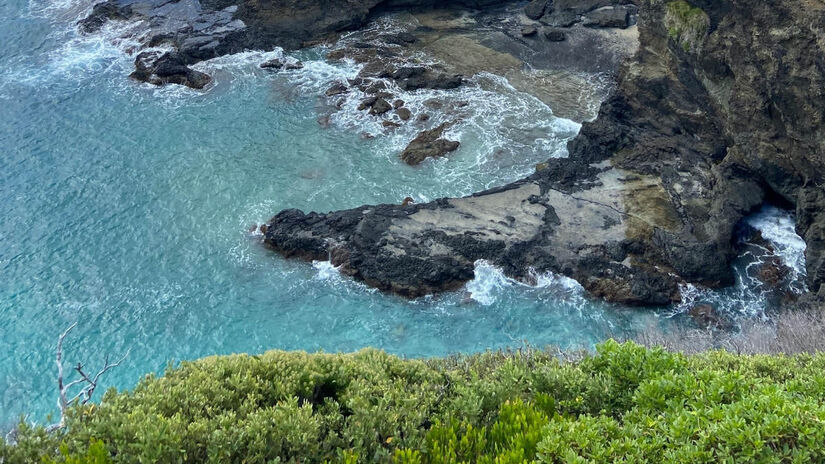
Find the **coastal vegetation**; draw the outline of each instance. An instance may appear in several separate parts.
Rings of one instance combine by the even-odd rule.
[[[679,42],[685,51],[695,51],[701,47],[702,40],[707,33],[710,23],[708,16],[704,12],[701,8],[691,6],[690,4],[683,0],[678,0],[667,3],[664,21],[667,28],[669,37]]]
[[[373,288],[411,298],[455,290],[476,279],[478,262],[489,263],[515,282],[533,284],[539,274],[565,275],[595,297],[623,305],[669,307],[681,302],[690,330],[663,332],[654,327],[631,341],[606,340],[590,351],[524,348],[426,359],[408,359],[371,348],[344,354],[275,351],[215,356],[170,365],[162,375],[149,374],[128,391],[109,390],[98,402],[90,400],[100,376],[120,363],[106,360],[96,376],[78,363],[79,380],[63,383],[60,340],[57,351],[60,421],[53,426],[32,425],[25,416],[0,442],[0,463],[509,463],[720,462],[794,463],[825,462],[825,320],[821,313],[825,296],[825,154],[823,86],[823,7],[787,0],[768,5],[753,0],[572,2],[533,0],[524,13],[496,12],[511,22],[457,15],[454,37],[497,23],[496,47],[477,56],[506,56],[522,71],[516,55],[553,57],[541,62],[547,70],[584,38],[603,35],[593,29],[638,30],[613,34],[633,41],[593,69],[615,70],[615,86],[594,120],[582,120],[581,132],[566,145],[568,157],[551,156],[533,174],[469,196],[389,203],[318,213],[285,208],[247,236],[287,258],[329,262],[342,274]],[[203,8],[174,10],[162,2],[106,0],[79,24],[85,34],[99,33],[106,22],[129,20],[148,24],[130,77],[143,83],[209,89],[213,78],[189,66],[242,50],[281,47],[284,54],[345,31],[353,31],[405,1],[333,0],[320,11],[307,2],[203,1]],[[477,63],[409,63],[438,31],[428,27],[377,34],[341,44],[323,57],[324,67],[349,60],[362,67],[323,86],[326,106],[370,120],[382,133],[418,125],[399,159],[413,166],[468,146],[447,130],[465,117],[455,112],[474,102],[410,101],[416,91],[447,91],[475,85],[468,77],[483,74]],[[248,324],[219,334],[217,343],[231,343],[258,321],[278,319],[269,310],[296,294],[264,287],[267,299],[253,319],[235,311],[248,287],[217,295],[222,284],[234,285],[243,267],[196,284],[197,298],[182,298],[165,325],[181,325],[211,318],[220,330],[234,318]],[[783,260],[781,250],[754,229],[747,246],[764,254],[742,253],[741,222],[770,201],[794,209],[795,230],[804,242],[804,277]],[[744,277],[756,279],[760,295],[776,304],[758,311],[773,318],[770,325],[730,319],[726,311],[685,293],[689,285],[728,289]],[[172,269],[162,280],[175,290],[183,275],[222,266],[210,260],[165,261],[168,247],[141,260],[145,270]],[[219,227],[211,214],[167,232],[198,229],[186,242],[209,245],[190,254],[214,255]],[[314,318],[290,326],[312,328],[293,339],[322,338],[319,297],[281,314],[279,321],[301,314]],[[159,235],[154,205],[109,228],[129,229],[149,224],[143,235]],[[148,292],[124,297],[129,311],[167,289],[142,274]],[[302,62],[277,58],[258,64],[255,73],[303,70]],[[21,276],[14,285],[29,288],[32,281],[60,284],[60,273]],[[186,187],[165,189],[166,182],[152,180],[162,193],[183,191],[182,212],[197,204]],[[454,0],[452,7],[492,9],[498,0]],[[96,248],[80,241],[69,243],[40,265],[45,269],[70,249]],[[507,327],[492,324],[487,331],[472,327],[486,345]],[[134,285],[129,274],[102,287],[101,294]],[[754,275],[737,273],[733,260],[747,255]],[[303,181],[324,177],[314,168],[295,172]],[[107,258],[85,261],[95,272],[76,279],[96,282],[96,266]],[[485,47],[462,36],[457,46],[477,51]],[[29,341],[26,329],[46,318],[19,325],[19,340]],[[196,329],[167,333],[200,341]],[[93,298],[82,294],[50,294],[56,300]],[[140,329],[163,324],[149,312]],[[160,308],[178,303],[165,296],[151,300]],[[156,242],[129,241],[142,254]],[[369,344],[354,331],[346,335],[361,346]],[[467,318],[472,326],[485,317],[480,310]],[[330,125],[331,112],[316,119],[322,128]],[[161,343],[158,337],[122,343]],[[233,214],[204,201],[223,217]],[[155,162],[133,172],[159,170]],[[84,386],[71,401],[69,387]],[[576,59],[592,53],[577,47]],[[474,304],[472,291],[460,304]],[[281,159],[277,170],[291,172]]]
[[[0,449],[0,463],[9,464],[36,462],[96,463],[187,462],[354,462],[439,463],[478,462],[816,462],[825,459],[825,366],[825,354],[746,355],[717,350],[690,355],[611,340],[599,345],[594,353],[525,349],[424,360],[403,359],[371,348],[350,354],[334,354],[272,351],[259,355],[214,356],[168,368],[164,376],[147,375],[132,391],[108,391],[99,404],[76,405],[67,412],[66,428],[54,434],[23,423]]]

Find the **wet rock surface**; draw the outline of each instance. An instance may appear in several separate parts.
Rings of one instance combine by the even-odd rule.
[[[408,9],[421,10],[436,8],[451,8],[484,13],[488,10],[500,10],[519,3],[511,2],[456,0],[437,2],[422,0],[333,0],[321,3],[309,0],[277,0],[269,2],[250,0],[105,0],[94,7],[89,15],[78,24],[82,32],[94,33],[110,21],[132,21],[141,25],[140,31],[131,33],[140,43],[139,49],[160,47],[174,56],[174,60],[186,66],[220,56],[252,49],[270,50],[277,46],[289,50],[318,43],[335,37],[340,32],[356,29],[383,12]],[[461,84],[460,75],[439,73],[431,69],[372,69],[376,74],[399,73],[408,75],[395,77],[403,88],[455,88]],[[573,11],[587,13],[596,7],[579,7],[551,8],[552,2],[532,2],[538,5],[532,16],[543,21],[556,11]],[[387,45],[410,46],[420,39],[408,31],[381,34],[380,41]],[[363,55],[388,58],[394,53],[390,50],[376,50],[374,44],[362,43]],[[144,56],[142,60],[144,68],[157,66]],[[583,21],[583,17],[577,16],[565,26]],[[168,81],[148,78],[147,82],[162,84]],[[188,84],[186,79],[174,79],[167,82]],[[153,59],[160,61],[168,59],[162,52]],[[144,77],[146,73],[140,72],[132,76],[137,79]],[[487,26],[494,27],[495,22],[488,22]]]
[[[825,196],[822,192],[825,167],[825,64],[825,5],[789,0],[767,3],[756,0],[692,1],[639,3],[640,50],[622,67],[616,92],[602,105],[597,120],[584,124],[579,136],[568,145],[568,159],[549,159],[534,176],[465,198],[443,199],[424,204],[370,206],[324,214],[285,210],[268,223],[265,243],[286,256],[331,260],[340,269],[372,286],[411,297],[456,288],[472,277],[474,260],[487,259],[513,277],[529,281],[529,273],[549,270],[573,277],[595,296],[627,304],[660,305],[680,300],[679,283],[690,282],[712,287],[732,284],[731,260],[735,254],[733,236],[737,222],[768,198],[778,196],[797,209],[797,231],[807,241],[808,286],[818,296],[825,281]],[[622,6],[613,2],[558,0],[539,19],[544,22],[584,21],[586,14],[602,8]],[[782,279],[782,267],[770,264],[762,276],[767,280]],[[814,305],[821,297],[805,296],[799,300]]]
[[[530,269],[555,271],[574,278],[595,296],[630,304],[665,304],[679,299],[678,283],[691,282],[713,287],[732,283],[733,235],[737,222],[769,197],[779,197],[797,209],[797,231],[805,239],[809,289],[817,295],[825,282],[825,133],[825,43],[825,5],[801,0],[641,1],[607,0],[534,0],[522,9],[524,19],[479,17],[467,27],[467,15],[456,14],[450,35],[443,35],[422,17],[420,30],[381,34],[380,43],[362,42],[329,53],[328,59],[348,58],[364,65],[358,79],[329,88],[332,97],[357,89],[373,100],[363,107],[375,117],[393,116],[410,123],[425,123],[429,114],[414,115],[390,104],[395,98],[385,81],[406,91],[459,88],[468,76],[485,70],[506,74],[524,65],[582,71],[611,71],[629,52],[617,35],[605,35],[603,30],[633,30],[638,13],[639,51],[621,69],[617,91],[601,106],[597,120],[584,123],[580,135],[568,145],[569,159],[549,159],[535,175],[512,184],[466,198],[441,200],[421,205],[364,207],[328,214],[282,212],[268,224],[265,242],[285,255],[331,260],[345,272],[373,286],[411,296],[453,288],[472,277],[472,262],[482,258],[502,267],[508,275],[526,279]],[[203,89],[210,77],[189,67],[196,62],[249,49],[298,48],[363,25],[374,15],[392,8],[433,7],[436,3],[405,0],[333,0],[321,3],[304,0],[280,0],[262,3],[255,0],[105,0],[79,26],[90,34],[110,21],[142,21],[145,26],[132,78],[158,85],[173,83]],[[429,50],[442,64],[409,62],[408,50]],[[448,4],[472,8],[505,8],[499,2],[456,0]],[[782,280],[782,267],[774,266],[763,272],[765,281]],[[487,30],[484,44],[469,36],[478,28]],[[523,28],[541,26],[543,33],[522,35]],[[445,150],[447,141],[437,137],[431,143]]]
[[[599,27],[626,28],[630,25],[631,9],[626,6],[616,6],[614,7],[607,7],[592,11],[586,14],[582,23],[585,27]]]
[[[212,80],[207,74],[193,70],[186,66],[186,60],[179,55],[172,53],[143,52],[138,55],[135,61],[136,70],[129,76],[137,80],[157,85],[170,84],[178,84],[197,89],[202,89]]]
[[[268,60],[260,64],[259,67],[263,69],[274,70],[295,70],[303,68],[303,63],[299,61],[293,60],[284,60],[277,58],[273,58],[275,59]]]
[[[402,160],[409,165],[418,165],[426,159],[441,157],[457,149],[461,143],[443,138],[443,133],[449,124],[445,123],[433,129],[423,131],[414,139],[409,143],[400,156]]]

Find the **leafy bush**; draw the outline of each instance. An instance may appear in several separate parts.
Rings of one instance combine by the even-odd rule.
[[[21,425],[14,445],[0,444],[0,463],[140,463],[231,462],[254,463],[286,462],[505,463],[542,462],[825,462],[825,409],[820,400],[825,394],[825,355],[771,356],[740,356],[719,350],[690,356],[609,341],[599,346],[596,353],[575,361],[561,361],[548,353],[529,350],[423,360],[404,360],[370,349],[351,354],[313,354],[272,351],[259,356],[241,355],[210,357],[171,368],[161,377],[148,376],[131,392],[107,392],[100,404],[71,408],[67,429],[57,435]]]

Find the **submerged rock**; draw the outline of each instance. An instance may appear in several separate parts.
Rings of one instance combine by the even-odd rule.
[[[134,79],[156,85],[171,83],[183,85],[197,89],[202,89],[212,80],[207,74],[193,70],[185,65],[185,60],[179,55],[172,53],[142,52],[135,59],[136,69],[130,76]]]
[[[757,273],[757,278],[764,283],[773,287],[779,287],[788,277],[792,271],[790,267],[785,264],[779,256],[773,256],[766,259],[764,262],[760,263]]]
[[[445,155],[450,152],[455,151],[461,144],[457,141],[452,141],[441,138],[445,129],[449,126],[445,123],[433,129],[423,131],[414,139],[407,146],[400,156],[403,161],[410,165],[417,165],[426,159],[432,157],[440,157]]]
[[[341,83],[336,83],[324,92],[326,96],[333,96],[345,93],[348,91],[348,87]]]

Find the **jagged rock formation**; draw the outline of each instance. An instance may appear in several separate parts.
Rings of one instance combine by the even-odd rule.
[[[284,255],[333,261],[343,272],[381,289],[412,297],[453,288],[473,277],[473,261],[484,258],[502,267],[509,276],[530,280],[530,269],[555,271],[573,277],[594,295],[629,304],[663,304],[679,299],[678,283],[687,281],[715,287],[731,283],[732,236],[736,222],[769,198],[797,207],[797,230],[807,243],[808,286],[821,294],[825,277],[825,82],[825,4],[803,0],[643,0],[639,13],[640,50],[621,70],[618,90],[601,107],[598,119],[584,125],[579,136],[569,144],[569,159],[550,159],[535,175],[501,188],[458,199],[444,199],[421,205],[381,205],[323,214],[286,210],[275,216],[266,227],[265,242]]]
[[[448,153],[456,150],[459,146],[459,142],[449,140],[442,138],[443,133],[447,128],[449,124],[445,123],[433,129],[423,131],[414,139],[407,146],[400,156],[403,161],[410,165],[417,165],[426,159],[444,156]]]
[[[94,6],[89,16],[79,22],[80,30],[86,33],[96,32],[109,20],[142,20],[147,28],[138,37],[143,47],[161,47],[171,50],[160,53],[150,52],[140,54],[136,60],[137,71],[131,77],[155,84],[174,83],[200,88],[208,82],[204,75],[195,74],[187,66],[205,60],[250,49],[271,49],[278,46],[288,49],[294,49],[324,40],[341,31],[351,30],[363,25],[373,13],[393,8],[443,6],[450,4],[474,8],[500,4],[500,0],[451,0],[445,3],[432,0],[331,0],[319,1],[297,0],[106,0]],[[396,40],[404,41],[406,37],[400,36]]]

